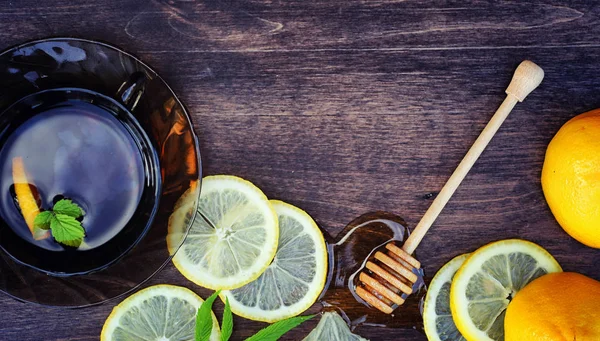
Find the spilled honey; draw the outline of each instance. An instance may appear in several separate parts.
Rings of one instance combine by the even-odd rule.
[[[320,301],[325,310],[338,312],[350,325],[352,329],[359,325],[365,325],[395,328],[413,328],[422,330],[422,303],[426,292],[423,277],[423,270],[414,270],[418,277],[413,287],[413,293],[407,297],[405,303],[389,315],[381,312],[375,308],[371,307],[356,294],[355,289],[358,284],[358,275],[363,270],[367,260],[389,242],[394,240],[399,247],[409,234],[405,221],[399,216],[386,212],[373,212],[361,216],[347,225],[336,240],[327,236],[327,242],[329,261],[329,268],[326,286],[321,296]]]

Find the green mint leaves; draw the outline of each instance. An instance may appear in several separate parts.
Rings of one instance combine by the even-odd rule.
[[[79,206],[68,199],[62,199],[55,204],[52,210],[57,214],[61,214],[70,216],[76,219],[83,216],[83,211]]]
[[[213,323],[212,316],[212,307],[213,303],[220,292],[221,291],[217,291],[204,301],[198,311],[196,319],[195,341],[209,341],[212,330]]]
[[[54,214],[51,220],[50,225],[52,235],[56,240],[58,242],[68,246],[74,247],[78,247],[82,242],[85,232],[80,222],[73,217],[68,215],[62,214]]]
[[[228,298],[226,298],[225,308],[224,308],[222,324],[221,329],[221,341],[228,341],[232,334],[233,330],[233,318]]]
[[[315,316],[316,315],[309,315],[307,316],[299,316],[276,322],[261,330],[251,337],[244,341],[276,341],[287,332]],[[212,330],[213,321],[211,312],[213,303],[220,292],[220,290],[214,293],[204,301],[198,311],[196,319],[195,341],[209,341]],[[228,298],[227,297],[225,304],[221,329],[221,341],[228,341],[232,334],[233,330],[233,318]]]
[[[53,217],[53,213],[50,211],[44,211],[42,212],[41,212],[35,217],[34,222],[34,227],[46,230],[50,229],[50,225]]]
[[[62,199],[55,204],[52,210],[42,212],[37,215],[34,221],[34,227],[46,230],[50,229],[53,236],[58,243],[73,247],[78,247],[82,243],[85,232],[81,224],[77,219],[83,215],[83,211],[79,206],[68,199]]]
[[[245,341],[275,341],[292,329],[298,326],[304,322],[314,317],[316,315],[309,315],[305,316],[299,316],[293,317],[283,320],[276,322],[261,330],[257,333],[251,337],[246,339]]]

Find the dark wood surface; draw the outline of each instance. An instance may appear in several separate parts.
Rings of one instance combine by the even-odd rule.
[[[531,58],[546,70],[545,82],[521,104],[517,106],[417,250],[429,276],[452,257],[498,239],[518,237],[536,242],[549,250],[568,271],[577,271],[600,280],[600,251],[582,246],[562,231],[546,205],[539,182],[546,144],[563,123],[574,115],[600,106],[600,7],[596,1],[442,1],[330,0],[280,1],[261,0],[67,1],[4,0],[0,2],[0,49],[25,41],[50,36],[75,36],[111,42],[135,54],[154,67],[178,93],[191,112],[201,143],[205,174],[234,174],[252,180],[270,197],[284,200],[304,208],[333,236],[355,217],[373,210],[393,211],[414,227],[432,200],[428,194],[439,190],[504,97],[503,93],[518,62]],[[98,340],[103,322],[117,301],[82,310],[49,309],[20,303],[0,294],[0,340]],[[424,335],[413,330],[389,330],[361,326],[355,331],[372,340],[425,340]],[[187,286],[204,296],[209,292],[187,282],[171,265],[146,284],[170,283]],[[237,318],[233,340],[241,340],[264,325]],[[316,319],[286,335],[285,340],[301,340],[316,323]],[[218,302],[216,310],[219,317],[223,306]]]

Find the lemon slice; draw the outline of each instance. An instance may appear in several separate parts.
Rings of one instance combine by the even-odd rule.
[[[197,311],[204,300],[188,289],[182,287],[170,285],[156,285],[140,291],[126,299],[114,308],[104,324],[101,335],[101,341],[193,341],[194,337]],[[221,334],[216,317],[212,313],[213,326],[210,341],[220,341]]]
[[[561,267],[551,255],[541,247],[531,242],[515,239],[493,242],[476,250],[465,262],[455,275],[451,283],[450,302],[451,310],[454,321],[461,334],[469,341],[504,340],[504,320],[506,309],[512,297],[528,283],[544,274],[562,271]]]
[[[283,202],[274,200],[270,201],[278,215],[280,232],[279,241],[279,247],[272,263],[258,279],[240,288],[229,291],[222,291],[221,299],[229,298],[232,312],[238,315],[249,319],[267,322],[273,322],[297,315],[305,311],[316,301],[324,286],[327,274],[327,250],[323,236],[313,219],[305,211]]]
[[[173,259],[174,266],[189,280],[201,286],[216,290],[238,288],[258,278],[270,264],[276,252],[279,233],[277,216],[265,195],[252,183],[234,176],[219,175],[204,178],[197,207],[197,213],[185,241]]]
[[[34,239],[39,240],[47,238],[50,236],[50,231],[45,230],[35,227],[34,220],[40,212],[36,199],[31,189],[27,174],[25,170],[24,162],[22,157],[14,157],[12,161],[13,163],[12,173],[15,193],[21,213],[25,219],[26,223],[30,230]]]
[[[430,283],[424,303],[423,316],[425,332],[429,341],[464,341],[465,339],[460,333],[455,325],[451,314],[450,305],[450,290],[452,279],[457,271],[469,256],[469,254],[464,254],[454,258],[442,267],[436,274]]]
[[[352,333],[344,320],[335,312],[325,312],[318,324],[308,336],[303,339],[303,341],[320,341],[324,340],[331,341],[369,341],[353,333]]]
[[[190,186],[177,201],[174,206],[173,212],[170,216],[168,222],[167,246],[170,256],[174,255],[186,237],[186,230],[190,223],[195,217],[199,192],[198,180],[191,182]]]

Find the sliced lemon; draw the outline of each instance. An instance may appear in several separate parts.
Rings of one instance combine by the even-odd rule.
[[[174,266],[187,278],[198,285],[216,290],[238,288],[258,278],[270,264],[276,252],[279,233],[277,215],[265,195],[250,182],[234,176],[219,175],[204,178],[197,207],[197,213],[185,241],[173,259]]]
[[[327,249],[322,233],[313,219],[304,211],[281,201],[272,200],[271,203],[278,215],[280,232],[278,249],[273,261],[262,275],[256,280],[238,289],[221,292],[221,299],[228,298],[233,313],[249,319],[267,322],[273,322],[297,315],[305,311],[316,301],[324,286],[327,274]]]
[[[198,181],[192,181],[189,189],[185,191],[175,204],[173,212],[169,217],[168,224],[167,247],[170,255],[174,255],[181,245],[185,238],[188,226],[195,216],[196,212],[199,192]]]
[[[170,285],[156,285],[140,291],[129,297],[114,308],[104,324],[101,335],[101,341],[194,341],[197,310],[204,300],[190,290],[182,287]],[[210,341],[220,340],[221,334],[216,317],[212,313],[213,326]]]
[[[348,326],[341,316],[335,312],[325,312],[321,318],[317,326],[312,330],[310,334],[303,339],[303,341],[320,341],[324,340],[331,341],[369,341],[351,332]]]
[[[425,332],[429,341],[464,341],[465,339],[460,333],[455,325],[451,314],[450,305],[450,290],[452,279],[457,271],[469,256],[469,254],[464,254],[454,258],[443,266],[436,274],[429,285],[424,305],[423,314],[424,326]]]
[[[47,238],[50,236],[50,232],[39,228],[36,228],[34,223],[35,219],[40,212],[36,199],[31,189],[27,174],[25,169],[24,162],[22,157],[14,157],[12,161],[12,172],[15,194],[22,214],[28,227],[30,230],[35,240],[39,240]]]
[[[562,271],[561,267],[553,257],[544,249],[538,245],[524,240],[512,239],[491,243],[476,250],[465,262],[455,275],[452,281],[450,296],[450,305],[453,318],[458,329],[467,341],[504,340],[504,320],[506,309],[512,297],[528,283],[544,274]]]

